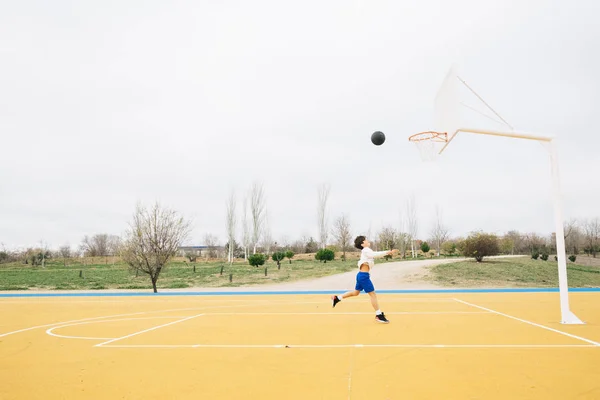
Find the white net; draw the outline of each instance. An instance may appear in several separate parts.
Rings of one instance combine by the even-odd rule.
[[[412,136],[408,139],[415,144],[418,150],[422,161],[430,162],[438,160],[439,153],[447,141],[447,137],[446,133],[430,132],[423,132]]]

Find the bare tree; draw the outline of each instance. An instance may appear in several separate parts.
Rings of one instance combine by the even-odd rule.
[[[501,244],[502,248],[506,253],[515,254],[524,254],[530,252],[527,249],[523,236],[517,231],[509,231],[503,236]]]
[[[243,203],[242,230],[243,230],[242,235],[242,239],[244,251],[244,259],[246,260],[249,254],[250,240],[251,236],[248,222],[247,213],[248,207],[247,200],[246,196]]]
[[[264,215],[266,211],[266,205],[264,195],[264,191],[262,185],[258,183],[254,183],[250,192],[250,207],[252,223],[252,234],[253,254],[255,254],[257,245],[261,237],[264,220]]]
[[[397,242],[398,242],[397,246],[402,258],[405,259],[406,257],[406,252],[409,241],[410,235],[406,231],[406,221],[403,216],[402,211],[400,211],[399,226],[397,233]]]
[[[582,233],[580,228],[579,223],[576,219],[572,219],[565,222],[564,227],[565,246],[568,251],[575,255],[579,254],[579,251],[582,240]]]
[[[600,218],[594,218],[586,221],[583,226],[584,230],[585,246],[586,246],[584,250],[595,258],[597,254],[600,243]]]
[[[234,255],[234,250],[236,227],[236,201],[235,194],[236,193],[232,192],[228,200],[226,208],[226,223],[228,242],[228,261],[231,265],[233,263]]]
[[[327,203],[329,195],[330,190],[330,186],[327,184],[323,184],[318,187],[317,217],[318,224],[319,238],[321,248],[325,248],[327,244],[327,241],[329,233],[328,228],[327,207]]]
[[[84,252],[85,256],[92,257],[105,257],[109,255],[110,250],[109,235],[107,234],[97,234],[91,237],[84,236],[81,246],[81,250]]]
[[[261,237],[262,237],[261,242],[261,246],[264,250],[267,257],[271,251],[271,247],[273,246],[274,242],[272,235],[268,214],[266,214],[263,223],[263,227]]]
[[[407,209],[408,235],[408,239],[410,243],[411,249],[412,258],[417,258],[417,249],[416,243],[418,232],[418,224],[416,206],[416,202],[413,194],[407,201],[406,207]]]
[[[207,248],[207,253],[206,257],[209,258],[215,258],[218,256],[216,248],[217,248],[218,244],[218,238],[214,235],[210,233],[209,233],[204,236],[204,243]]]
[[[431,232],[431,239],[430,239],[436,250],[438,258],[439,257],[442,245],[449,237],[449,233],[448,229],[444,225],[442,219],[442,212],[441,208],[437,205],[436,210],[435,220]]]
[[[157,203],[148,209],[138,205],[126,234],[126,238],[121,250],[122,259],[132,268],[149,275],[155,294],[157,291],[156,284],[162,271],[166,266],[169,260],[176,254],[177,250],[190,233],[190,224],[182,218],[175,211],[162,207]]]
[[[343,214],[335,220],[332,234],[341,249],[343,254],[342,257],[345,260],[346,249],[350,246],[351,235],[350,228],[350,222],[348,216],[345,214]]]
[[[386,226],[388,227],[383,227],[381,231],[379,232],[378,239],[380,246],[379,250],[390,250],[395,249],[397,245],[398,235],[396,231],[392,227]]]
[[[541,252],[548,247],[548,239],[541,236],[534,232],[531,232],[524,235],[523,236],[525,244],[530,254],[536,252]]]
[[[66,261],[67,259],[72,257],[72,254],[71,249],[69,245],[64,245],[59,248],[59,253],[60,255],[63,259],[63,264],[66,268]]]

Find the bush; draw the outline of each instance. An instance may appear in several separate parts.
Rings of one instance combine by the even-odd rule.
[[[316,253],[315,258],[316,260],[323,261],[325,264],[327,261],[331,261],[335,259],[335,254],[332,250],[328,249],[321,249]]]
[[[543,253],[540,257],[543,261],[547,261],[549,257],[549,255],[545,253]]]
[[[445,254],[452,256],[457,250],[457,248],[456,243],[452,242],[446,242],[442,244],[442,249]]]
[[[493,256],[499,254],[499,242],[496,235],[477,232],[470,235],[464,241],[464,256],[475,258],[477,262],[483,261],[483,258],[487,256]]]
[[[430,247],[428,243],[427,242],[423,242],[420,248],[422,252],[426,255],[430,251]]]
[[[574,263],[575,262],[577,257],[574,255],[570,255],[568,259],[572,262]]]
[[[555,261],[558,261],[558,257],[556,256],[554,256]]]
[[[294,256],[295,255],[293,251],[289,250],[285,252],[285,257],[289,259],[289,263],[291,264],[291,260]]]
[[[250,255],[248,258],[249,264],[253,266],[257,267],[264,264],[266,260],[265,254],[257,253],[256,254]]]
[[[189,252],[188,251],[185,255],[186,258],[191,262],[196,262],[197,260],[197,255],[193,253]]]
[[[539,252],[535,251],[531,254],[532,259],[536,260],[538,259],[540,255]]]
[[[283,252],[277,251],[279,252],[274,252],[272,255],[272,260],[276,262],[279,270],[280,266],[280,262],[285,258],[285,253]]]

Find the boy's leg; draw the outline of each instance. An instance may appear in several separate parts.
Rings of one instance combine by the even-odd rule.
[[[350,297],[357,296],[361,293],[360,292],[359,290],[353,290],[345,293],[341,295],[336,295],[332,296],[332,304],[334,308],[342,299]]]
[[[347,298],[350,297],[357,296],[361,293],[360,292],[359,290],[353,290],[345,293],[340,296],[337,296],[341,299]]]
[[[375,292],[376,291],[374,291],[367,293],[369,294],[371,303],[373,308],[376,312],[379,311],[379,306],[377,296]]]
[[[364,283],[365,291],[369,294],[372,306],[376,312],[376,321],[382,323],[389,323],[383,312],[379,309],[379,305],[377,296],[374,287],[372,283],[369,278],[368,283]]]

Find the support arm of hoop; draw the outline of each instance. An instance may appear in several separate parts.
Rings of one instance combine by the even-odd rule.
[[[516,138],[539,141],[544,142],[551,142],[555,138],[552,136],[543,136],[524,132],[516,131],[500,131],[480,129],[466,128],[461,128],[456,130],[452,136],[440,151],[439,154],[441,154],[458,133],[461,132],[496,136]]]

